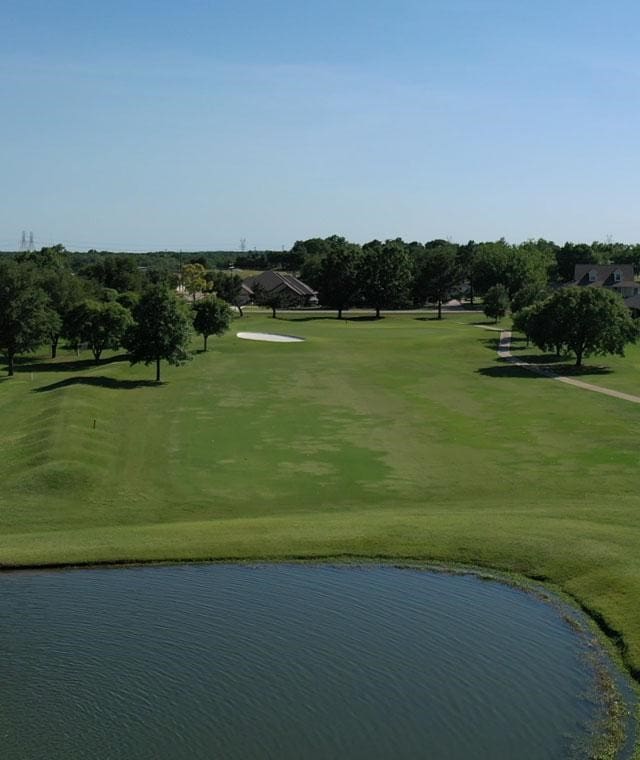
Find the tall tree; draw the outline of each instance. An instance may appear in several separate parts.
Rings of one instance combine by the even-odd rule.
[[[483,311],[487,317],[494,318],[496,324],[500,318],[505,316],[509,307],[509,297],[505,286],[500,283],[488,289],[484,297]]]
[[[204,340],[204,351],[207,352],[207,347],[208,337],[212,335],[221,335],[228,330],[232,317],[232,313],[227,302],[214,296],[208,296],[193,304],[193,322],[195,330],[198,334],[202,335]]]
[[[615,354],[624,356],[624,345],[637,341],[638,328],[619,294],[606,289],[571,286],[557,291],[536,310],[529,324],[531,339],[542,350],[561,347],[564,351],[575,353],[577,367],[581,366],[584,356]]]
[[[56,358],[58,343],[63,331],[64,324],[70,311],[83,301],[86,296],[82,280],[74,275],[67,266],[54,268],[47,267],[39,271],[39,280],[49,299],[50,306],[59,318],[51,321],[49,328],[49,339],[52,360]]]
[[[236,307],[238,309],[240,316],[243,316],[240,300],[240,295],[242,291],[242,279],[238,274],[219,271],[214,271],[207,275],[208,289],[215,293],[217,297]]]
[[[473,240],[469,240],[467,244],[458,246],[458,262],[460,270],[461,279],[468,282],[470,302],[470,307],[474,306],[475,289],[474,278],[474,272],[475,258],[478,252],[478,246]]]
[[[143,280],[142,273],[138,266],[138,262],[132,256],[108,254],[100,256],[95,262],[84,267],[79,271],[82,276],[106,288],[110,288],[119,292],[132,291],[141,291]]]
[[[175,294],[161,286],[153,286],[144,292],[133,312],[134,324],[124,337],[123,344],[130,354],[130,360],[132,364],[143,362],[147,365],[156,363],[156,382],[160,382],[160,374],[161,360],[165,360],[172,365],[180,365],[187,360],[187,349],[191,333],[191,324],[186,305],[179,302]]]
[[[132,319],[130,311],[117,302],[107,302],[85,301],[77,306],[68,313],[66,323],[68,330],[68,336],[76,345],[81,342],[88,344],[97,363],[100,359],[103,351],[108,348],[115,349],[119,347],[126,332],[132,326]]]
[[[256,305],[271,308],[272,312],[272,318],[276,318],[276,310],[289,308],[298,304],[298,300],[294,294],[288,289],[271,290],[267,291],[257,282],[253,287],[253,300]]]
[[[462,275],[456,246],[446,241],[437,241],[437,245],[426,244],[424,252],[415,264],[414,291],[414,299],[421,305],[430,300],[437,304],[438,319],[442,319],[442,304],[460,284]]]
[[[490,288],[498,284],[503,284],[510,299],[520,290],[528,285],[547,286],[549,269],[553,262],[552,256],[547,250],[525,245],[525,247],[509,245],[503,238],[496,242],[479,244],[473,260],[473,281],[477,292],[483,294]]]
[[[182,283],[187,293],[191,295],[195,303],[197,293],[202,293],[207,286],[206,271],[205,267],[199,263],[189,263],[183,267],[182,274]]]
[[[40,286],[36,270],[27,263],[20,264],[11,260],[0,260],[0,349],[6,354],[9,377],[14,375],[15,356],[20,353],[31,352],[38,348],[47,337],[52,325],[59,318],[51,308],[46,294]]]
[[[408,301],[412,275],[411,261],[403,242],[399,240],[388,240],[383,244],[378,241],[373,241],[363,246],[360,267],[361,290],[366,304],[375,308],[376,318],[380,318],[380,312],[382,308],[392,308],[404,305]]]
[[[343,238],[334,236],[326,239],[330,246],[328,252],[321,261],[319,280],[320,299],[321,305],[338,310],[338,319],[342,319],[342,312],[352,306],[356,301],[360,293],[360,261],[362,253],[360,246],[348,242]]]
[[[574,276],[575,265],[580,264],[594,264],[601,263],[598,256],[590,245],[567,242],[561,248],[556,251],[556,263],[557,275],[562,282],[569,282],[573,280]]]

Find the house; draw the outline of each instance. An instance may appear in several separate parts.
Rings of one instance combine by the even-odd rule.
[[[625,264],[597,265],[591,264],[577,264],[574,270],[574,279],[572,285],[588,287],[602,287],[612,290],[622,296],[628,308],[635,312],[640,308],[640,284],[635,281],[633,264]]]
[[[254,286],[259,286],[266,294],[279,293],[285,290],[290,297],[293,303],[298,306],[314,306],[318,304],[317,292],[296,277],[292,275],[280,272],[270,271],[266,271],[262,273],[248,278],[243,281],[243,294],[246,291],[252,295]]]
[[[241,285],[240,291],[236,299],[236,304],[241,307],[245,306],[251,303],[254,295],[252,289],[243,281]]]
[[[604,287],[615,291],[625,298],[640,294],[640,285],[634,280],[633,264],[613,264],[609,265],[577,264],[574,270],[574,280],[572,284],[577,286]]]

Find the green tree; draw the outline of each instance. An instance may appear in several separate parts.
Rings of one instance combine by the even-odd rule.
[[[69,312],[66,322],[68,330],[67,336],[74,344],[87,343],[97,363],[100,359],[102,353],[106,348],[115,349],[119,347],[127,330],[132,326],[131,312],[117,302],[107,302],[85,301]]]
[[[366,303],[375,308],[376,318],[380,318],[380,312],[382,308],[392,308],[401,306],[407,302],[412,278],[412,271],[411,260],[405,249],[404,242],[396,240],[390,240],[383,244],[378,241],[373,241],[363,246],[360,267],[360,285],[362,294]]]
[[[538,282],[533,282],[526,285],[515,293],[510,303],[512,313],[518,312],[524,308],[545,300],[549,294],[548,288],[542,285]]]
[[[15,356],[20,353],[34,351],[46,340],[53,326],[57,329],[58,317],[50,307],[47,295],[41,287],[37,273],[30,264],[20,264],[12,260],[0,261],[0,347],[7,359],[9,377],[14,375]]]
[[[191,295],[195,303],[197,293],[204,291],[207,285],[206,270],[202,264],[198,263],[189,263],[183,267],[182,274],[182,283],[187,293]]]
[[[252,286],[253,294],[253,300],[256,305],[272,309],[272,318],[276,318],[276,310],[289,308],[298,304],[296,296],[289,290],[285,288],[278,290],[273,290],[267,291],[258,283]]]
[[[86,295],[82,280],[74,275],[67,266],[60,267],[47,267],[39,271],[39,278],[41,286],[49,298],[50,307],[56,314],[59,319],[51,319],[48,338],[51,350],[51,358],[56,359],[58,343],[63,332],[65,322],[70,311],[83,301]]]
[[[342,319],[342,312],[353,305],[360,294],[360,262],[362,254],[360,246],[348,242],[343,238],[335,236],[326,239],[330,247],[328,252],[321,261],[319,280],[320,301],[323,305],[338,310],[338,319]]]
[[[208,296],[193,304],[193,322],[195,330],[198,334],[202,335],[204,340],[204,351],[207,352],[207,343],[209,335],[221,335],[228,329],[232,318],[232,312],[227,302],[213,296]]]
[[[473,240],[469,240],[467,244],[458,246],[458,262],[460,270],[461,279],[468,283],[468,289],[470,300],[470,307],[474,306],[475,289],[474,276],[474,271],[475,259],[478,252],[478,246]]]
[[[575,266],[578,264],[594,264],[601,263],[599,256],[595,253],[590,245],[567,242],[555,252],[557,277],[563,282],[568,282],[573,281]]]
[[[488,289],[498,284],[503,284],[507,291],[509,299],[526,286],[535,286],[542,287],[547,286],[550,268],[553,264],[553,255],[548,249],[530,245],[512,246],[502,239],[494,243],[480,243],[473,259],[472,270],[474,286],[478,293],[486,293]]]
[[[144,292],[133,312],[134,323],[124,336],[123,345],[129,351],[131,364],[143,362],[147,365],[156,362],[156,382],[160,382],[160,374],[161,360],[165,360],[172,365],[180,365],[187,360],[187,349],[191,333],[191,325],[186,306],[179,301],[175,294],[161,286],[153,286]]]
[[[509,297],[505,286],[500,283],[488,289],[485,295],[483,309],[484,313],[487,317],[494,318],[496,324],[499,319],[505,316],[509,307]]]
[[[438,319],[442,319],[442,304],[459,284],[462,276],[458,255],[457,246],[446,241],[435,241],[437,245],[426,244],[423,255],[417,260],[415,267],[414,290],[414,299],[421,305],[430,300],[437,304]]]
[[[220,298],[230,304],[235,305],[242,317],[243,315],[242,309],[240,303],[240,295],[242,291],[242,279],[238,274],[219,271],[214,271],[207,275],[208,285],[208,289],[214,292],[218,298]]]
[[[537,308],[529,324],[531,339],[542,350],[547,350],[551,347],[575,354],[577,367],[582,366],[583,358],[593,355],[617,354],[623,356],[625,345],[637,341],[638,329],[620,295],[606,289],[571,286],[559,290]]]
[[[106,288],[110,288],[119,292],[132,291],[140,291],[142,287],[143,277],[137,261],[132,256],[108,254],[102,254],[95,262],[84,267],[79,271],[82,276]]]
[[[524,334],[526,338],[528,347],[531,340],[532,332],[534,328],[533,324],[540,306],[540,302],[523,307],[512,315],[512,319],[513,329]]]

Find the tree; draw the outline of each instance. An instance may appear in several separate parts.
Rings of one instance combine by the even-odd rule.
[[[583,358],[592,355],[617,354],[623,356],[625,344],[637,341],[638,329],[620,295],[606,289],[571,286],[557,291],[536,309],[529,323],[529,331],[533,342],[542,350],[547,350],[551,347],[576,354],[576,367],[582,366]]]
[[[81,342],[88,344],[94,356],[96,363],[100,360],[102,352],[108,348],[115,349],[119,347],[126,332],[132,324],[132,317],[128,309],[116,302],[107,302],[85,301],[69,312],[67,319],[67,335],[76,345]]]
[[[70,311],[83,301],[85,294],[82,280],[78,278],[66,267],[52,268],[48,267],[38,273],[41,285],[49,299],[50,308],[57,314],[58,319],[52,319],[49,326],[49,339],[52,360],[56,358],[59,340],[62,334],[65,321]]]
[[[253,299],[256,305],[266,307],[272,309],[272,317],[276,319],[276,309],[285,309],[297,305],[298,302],[296,297],[289,289],[285,288],[267,291],[258,283],[252,286],[253,294]]]
[[[524,308],[545,300],[548,296],[548,289],[536,282],[534,282],[526,285],[515,293],[511,301],[510,306],[512,313],[518,312]]]
[[[124,336],[123,345],[129,351],[131,364],[143,362],[147,365],[156,362],[156,382],[160,382],[160,365],[162,358],[172,365],[180,365],[186,361],[188,344],[191,332],[190,320],[185,305],[180,303],[174,293],[161,286],[151,286],[142,296],[133,313],[134,323]]]
[[[193,322],[195,330],[198,334],[202,335],[204,340],[204,351],[207,352],[207,343],[209,335],[221,335],[228,329],[232,316],[231,310],[226,302],[214,296],[209,296],[193,304]]]
[[[142,286],[142,274],[138,267],[138,262],[131,256],[107,254],[101,255],[98,260],[82,268],[80,274],[106,288],[110,288],[119,292],[132,291],[139,291]]]
[[[21,263],[29,263],[35,265],[37,269],[69,269],[69,254],[61,243],[53,246],[41,248],[40,251],[26,251],[18,254],[15,260]]]
[[[505,286],[501,284],[497,284],[489,289],[484,296],[484,303],[483,310],[486,316],[494,318],[496,323],[501,318],[505,316],[509,307],[509,297]]]
[[[432,300],[437,304],[438,314],[438,319],[442,319],[442,304],[450,295],[453,289],[460,284],[461,274],[459,259],[457,253],[457,246],[446,241],[437,241],[438,245],[427,244],[424,252],[417,262],[414,283],[414,296],[417,303],[424,304],[427,299]]]
[[[195,303],[197,293],[204,291],[207,285],[206,270],[202,264],[198,263],[189,263],[183,267],[182,274],[182,282],[187,292],[191,295]]]
[[[470,303],[470,307],[474,306],[475,287],[474,280],[474,266],[475,258],[478,252],[478,246],[473,240],[469,240],[467,244],[458,246],[458,260],[460,271],[461,279],[468,281]]]
[[[600,263],[599,257],[594,252],[591,246],[586,244],[574,244],[568,241],[555,253],[557,274],[560,280],[564,282],[572,281],[574,277],[575,264],[595,264]]]
[[[47,337],[52,325],[58,318],[49,305],[47,296],[40,286],[36,272],[31,265],[17,263],[11,260],[0,261],[0,348],[6,355],[8,366],[8,375],[13,377],[15,356],[20,353],[34,351]]]
[[[553,263],[553,255],[548,248],[526,243],[521,246],[513,246],[508,244],[502,239],[496,242],[479,244],[473,257],[472,274],[475,289],[479,293],[486,293],[488,289],[500,283],[506,288],[509,299],[526,286],[535,286],[544,287],[548,282],[549,271]]]
[[[411,262],[402,241],[394,240],[383,244],[378,241],[373,241],[363,246],[360,269],[361,289],[366,303],[375,308],[376,318],[380,318],[380,312],[382,308],[391,308],[401,306],[408,300],[412,274]]]
[[[540,305],[539,303],[525,306],[512,315],[512,319],[513,329],[524,334],[526,338],[528,347],[531,340],[531,334],[533,330],[533,324]]]
[[[360,270],[361,248],[354,244],[348,242],[343,238],[335,236],[326,239],[330,247],[328,252],[321,262],[319,277],[320,302],[324,305],[338,310],[338,319],[342,319],[342,312],[354,304],[360,292]]]
[[[239,297],[242,291],[242,279],[238,274],[215,271],[207,275],[210,289],[220,298],[228,303],[237,307],[241,317],[243,314]]]

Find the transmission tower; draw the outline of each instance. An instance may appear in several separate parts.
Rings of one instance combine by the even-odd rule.
[[[28,247],[28,251],[30,252],[34,251],[35,246],[34,245],[34,235],[33,231],[29,231]]]
[[[23,230],[21,235],[21,239],[19,249],[21,252],[26,250],[27,248],[27,240],[26,231]]]
[[[241,238],[240,241],[240,250],[243,254],[246,250],[246,242],[247,244],[246,238]]]

